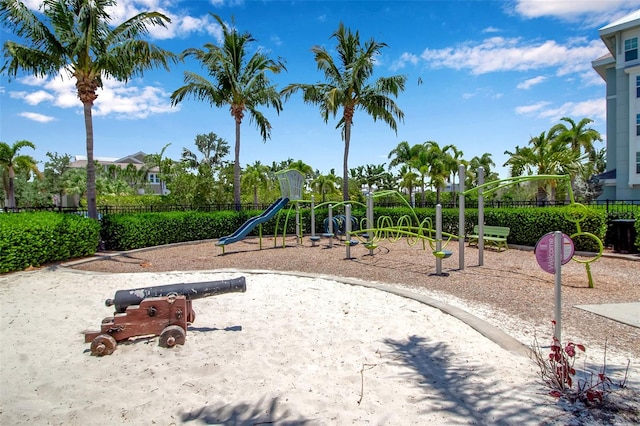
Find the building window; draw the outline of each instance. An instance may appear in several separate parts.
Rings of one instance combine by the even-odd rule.
[[[640,152],[636,152],[636,173],[639,174],[640,174]]]
[[[640,98],[640,75],[638,76],[636,76],[636,97],[639,98]]]
[[[638,59],[638,39],[636,38],[632,38],[624,41],[625,51],[625,61],[632,61]]]
[[[151,183],[156,183],[156,184],[160,183],[159,175],[158,174],[150,173],[148,176],[148,181]]]

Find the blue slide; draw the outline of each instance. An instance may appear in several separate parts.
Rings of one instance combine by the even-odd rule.
[[[269,220],[275,216],[275,214],[287,204],[289,200],[288,198],[279,198],[262,213],[258,216],[253,217],[248,220],[232,234],[219,239],[215,245],[222,246],[240,241],[248,235],[256,226]]]

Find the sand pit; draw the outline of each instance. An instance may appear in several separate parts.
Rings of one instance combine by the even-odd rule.
[[[322,279],[270,274],[243,274],[231,272],[104,274],[53,268],[0,276],[1,317],[1,424],[206,424],[344,425],[349,424],[566,424],[567,416],[538,384],[534,365],[528,358],[510,353],[455,318],[418,302],[374,289]],[[100,320],[113,312],[102,304],[117,290],[143,286],[224,279],[245,275],[248,291],[195,300],[196,322],[188,329],[186,345],[168,349],[157,347],[157,337],[119,345],[112,356],[92,357],[81,331],[99,328]]]

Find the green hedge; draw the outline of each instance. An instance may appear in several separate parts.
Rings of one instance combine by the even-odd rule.
[[[154,213],[105,215],[102,221],[102,237],[107,250],[127,250],[181,242],[219,238],[232,233],[250,218],[259,215],[262,211],[245,211],[199,212],[190,211],[186,212],[162,212]],[[277,227],[280,235],[285,223],[286,214],[282,214],[262,224],[262,232],[266,235],[273,235]],[[287,222],[287,233],[295,233],[295,216]],[[259,231],[257,226],[249,235],[258,235]]]
[[[99,241],[100,224],[96,221],[72,214],[42,212],[34,213],[0,214],[0,273],[22,270],[30,266],[39,266],[47,263],[66,260],[73,258],[92,255],[96,252]]]
[[[38,266],[46,263],[94,254],[101,235],[107,250],[127,250],[173,243],[218,238],[232,233],[248,219],[263,211],[219,212],[174,212],[104,215],[101,230],[99,223],[73,214],[41,213],[0,214],[0,273],[24,269],[29,266]],[[484,213],[486,225],[505,226],[511,228],[508,243],[532,246],[546,233],[558,230],[570,235],[576,233],[576,223],[570,219],[577,215],[585,217],[580,223],[582,231],[591,233],[603,240],[607,230],[607,220],[605,212],[595,209],[576,210],[568,207],[511,209],[501,208],[487,208]],[[274,218],[262,224],[262,235],[282,234],[288,208]],[[381,216],[389,216],[395,225],[400,217],[406,215],[413,216],[409,208],[391,208],[375,207],[374,212],[374,221]],[[458,209],[442,209],[443,231],[458,234]],[[580,237],[575,239],[577,250],[594,252],[598,250],[597,242],[592,238]],[[465,214],[465,234],[470,234],[478,219],[477,209],[466,209]],[[327,208],[315,211],[316,234],[324,232],[324,221],[328,215]],[[311,211],[307,208],[300,209],[302,229],[306,233],[310,233]],[[414,209],[419,220],[430,217],[435,227],[435,208]],[[295,215],[291,214],[286,222],[287,234],[295,233]],[[352,214],[359,221],[367,215],[364,208],[354,207]],[[636,245],[640,247],[640,223],[636,222],[637,237]],[[249,235],[259,235],[257,226]],[[345,213],[337,208],[333,214],[337,215]]]

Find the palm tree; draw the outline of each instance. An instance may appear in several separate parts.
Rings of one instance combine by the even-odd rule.
[[[496,166],[492,158],[492,153],[484,153],[481,157],[475,156],[470,160],[467,168],[466,173],[465,185],[471,188],[476,180],[477,174],[477,168],[482,167],[484,171],[485,182],[493,181],[498,179],[498,174],[491,169]]]
[[[73,202],[77,205],[78,199],[84,197],[82,196],[86,193],[87,185],[86,179],[87,175],[86,170],[81,169],[71,168],[65,175],[63,181],[64,193],[68,195],[76,195],[79,197]]]
[[[574,120],[568,117],[564,117],[559,120],[569,123],[571,127],[567,127],[562,123],[556,125],[550,132],[554,133],[559,132],[558,137],[570,146],[572,150],[579,151],[584,150],[584,153],[588,154],[590,160],[595,159],[596,151],[594,144],[595,141],[602,141],[602,138],[599,132],[587,126],[594,121],[586,117],[582,119],[576,124]]]
[[[45,164],[44,172],[45,182],[47,183],[47,187],[51,193],[55,194],[56,200],[55,205],[61,205],[63,194],[64,196],[64,187],[63,183],[66,174],[70,169],[71,158],[69,154],[60,155],[56,152],[52,153],[47,151],[46,156],[50,159]]]
[[[458,170],[459,165],[464,164],[464,160],[462,160],[463,152],[454,145],[450,144],[443,148],[443,152],[448,155],[449,169],[452,177],[451,194],[451,200],[453,203],[454,208],[456,204],[455,192],[455,184],[456,184],[455,180]]]
[[[261,188],[265,190],[268,189],[270,181],[269,176],[269,167],[262,164],[258,160],[252,165],[248,165],[242,174],[242,184],[252,188],[253,196],[253,208],[258,210],[258,190]]]
[[[388,46],[372,39],[361,45],[358,31],[353,33],[341,23],[331,37],[337,40],[336,49],[339,61],[335,60],[325,48],[317,46],[312,47],[318,69],[324,73],[326,83],[312,84],[289,84],[281,93],[287,98],[297,90],[302,90],[304,102],[319,106],[323,118],[326,124],[331,116],[335,117],[342,110],[340,119],[336,127],[342,129],[342,138],[344,142],[343,175],[343,201],[349,200],[349,191],[348,187],[349,175],[348,158],[354,113],[358,109],[363,110],[375,120],[381,119],[397,133],[396,119],[403,120],[404,114],[389,96],[397,97],[399,92],[404,91],[406,76],[379,77],[374,83],[369,82],[374,70],[374,63],[382,48]]]
[[[511,156],[502,166],[509,166],[511,177],[519,176],[526,172],[530,174],[544,175],[561,173],[566,172],[573,172],[580,161],[580,153],[569,148],[558,135],[557,130],[552,129],[548,132],[542,132],[539,136],[531,138],[529,142],[529,146],[522,147],[516,146],[515,152],[505,151],[505,154]],[[551,197],[554,202],[557,180],[546,181],[540,180],[538,184],[537,195],[537,200],[539,204],[544,204],[547,200],[547,183],[551,188]]]
[[[144,160],[146,169],[151,170],[156,167],[158,168],[158,172],[161,186],[160,193],[161,195],[165,195],[166,191],[166,182],[168,178],[173,161],[170,159],[164,157],[164,153],[171,144],[172,143],[168,143],[164,145],[159,153],[149,154],[145,156]]]
[[[413,171],[408,165],[402,165],[399,171],[399,188],[402,189],[404,188],[408,190],[409,201],[412,199],[413,189],[416,185],[418,177],[418,174]]]
[[[42,176],[37,167],[37,162],[31,156],[25,155],[17,155],[22,148],[28,147],[35,150],[35,146],[32,142],[25,140],[15,142],[12,146],[0,141],[0,171],[2,175],[3,186],[7,199],[7,207],[11,209],[16,208],[15,193],[15,187],[14,183],[16,168],[20,168],[33,173],[38,176]]]
[[[327,194],[331,195],[337,192],[337,181],[340,179],[333,173],[333,169],[329,174],[325,175],[321,174],[318,175],[312,180],[311,185],[313,189],[317,192],[321,194],[323,204],[326,200],[326,196]]]
[[[385,164],[380,164],[376,165],[372,164],[365,164],[367,165],[358,167],[359,180],[366,185],[369,193],[373,192],[373,186],[379,189],[382,185],[384,179],[384,175],[388,174],[385,168]]]
[[[559,132],[558,138],[565,142],[571,149],[579,153],[584,152],[591,162],[595,161],[597,152],[594,146],[594,141],[603,141],[599,132],[587,126],[594,121],[588,118],[583,118],[576,124],[574,120],[568,117],[564,117],[560,119],[571,126],[569,127],[561,123],[552,128],[551,132]],[[571,173],[571,185],[575,190],[575,185],[576,173]]]
[[[426,199],[425,186],[426,177],[429,175],[430,169],[430,160],[425,146],[421,144],[417,144],[412,147],[412,151],[414,152],[413,157],[409,158],[404,164],[410,168],[408,169],[414,169],[418,172],[420,179],[421,184],[422,200],[423,205]]]
[[[418,155],[423,149],[423,145],[417,144],[410,146],[407,141],[401,141],[388,155],[389,160],[394,157],[389,164],[389,168],[395,167],[400,165],[407,164],[411,161],[416,159]]]
[[[187,148],[183,148],[182,157],[182,161],[186,163],[189,168],[194,169],[199,169],[201,165],[209,168],[213,171],[214,167],[218,166],[222,163],[222,159],[230,153],[230,146],[226,140],[217,136],[215,133],[211,132],[210,133],[197,135],[195,139],[195,144],[198,150],[202,155],[202,159],[198,159],[198,155]]]
[[[288,167],[290,169],[294,169],[299,171],[300,172],[307,178],[311,177],[313,174],[313,168],[309,165],[305,163],[301,160],[297,160],[290,163]]]
[[[140,168],[136,167],[134,164],[130,163],[123,169],[121,169],[118,179],[113,179],[126,182],[131,188],[137,189],[143,189],[147,184],[147,175],[148,171],[145,165]],[[101,192],[97,191],[99,193]]]
[[[257,108],[261,106],[272,106],[278,114],[282,109],[281,97],[274,85],[271,85],[266,72],[277,74],[286,69],[283,62],[274,60],[258,50],[249,57],[248,46],[256,40],[248,33],[240,33],[234,28],[227,26],[218,15],[211,14],[223,30],[223,43],[221,47],[210,43],[204,44],[204,50],[195,48],[186,49],[182,54],[183,58],[191,56],[200,61],[207,69],[211,80],[189,71],[184,72],[185,85],[174,91],[171,97],[173,106],[192,95],[196,100],[205,101],[217,107],[228,105],[235,122],[234,179],[234,201],[237,209],[240,205],[241,186],[240,147],[240,129],[245,112],[249,112],[250,118],[256,125],[264,142],[271,137],[271,123]]]
[[[94,157],[93,152],[94,141],[92,115],[92,107],[97,97],[97,90],[103,86],[104,79],[108,77],[127,82],[131,77],[141,75],[144,71],[161,65],[168,70],[169,62],[175,59],[174,55],[143,39],[148,33],[148,26],[163,26],[171,20],[158,12],[144,12],[136,15],[114,28],[110,24],[111,18],[106,12],[107,8],[116,6],[116,0],[44,0],[40,10],[49,22],[43,22],[19,0],[3,0],[0,4],[0,22],[29,44],[6,40],[3,47],[6,61],[1,70],[14,78],[20,70],[41,77],[55,74],[64,69],[76,82],[77,95],[83,105],[87,155],[87,200],[89,217],[97,218]]]
[[[423,144],[425,148],[426,163],[428,164],[428,171],[431,186],[435,187],[436,191],[436,203],[440,204],[440,196],[442,188],[445,186],[446,181],[450,174],[451,163],[450,156],[441,148],[437,142],[433,141],[428,141]]]

